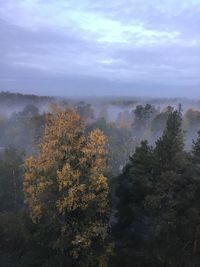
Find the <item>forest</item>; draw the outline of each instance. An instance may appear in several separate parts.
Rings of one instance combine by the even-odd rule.
[[[185,99],[155,99],[134,97],[130,98],[123,97],[71,99],[1,92],[0,97],[0,266],[5,267],[123,267],[200,267],[200,101]]]

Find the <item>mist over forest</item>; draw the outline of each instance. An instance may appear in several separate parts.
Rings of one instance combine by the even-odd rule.
[[[44,0],[0,0],[0,267],[200,267],[200,0]]]
[[[0,92],[0,124],[1,130],[0,143],[0,147],[13,146],[27,152],[32,152],[36,143],[39,142],[39,137],[41,137],[44,126],[44,121],[45,113],[49,112],[51,104],[58,104],[64,108],[69,107],[73,107],[78,113],[89,127],[97,127],[104,131],[108,131],[109,126],[119,132],[119,140],[115,140],[120,143],[120,138],[123,138],[123,134],[129,136],[132,150],[127,152],[126,156],[128,156],[142,140],[147,140],[153,146],[156,140],[162,135],[166,122],[168,113],[177,109],[181,109],[183,120],[182,127],[184,132],[185,146],[187,150],[191,149],[192,140],[196,138],[200,123],[200,100],[193,100],[185,98],[152,98],[130,97],[81,97],[71,98],[29,95],[25,95],[18,93]],[[127,159],[126,159],[120,166],[124,165]],[[112,131],[108,134],[112,137]],[[127,143],[127,149],[130,146]]]
[[[142,267],[198,267],[200,262],[199,227],[199,203],[200,178],[199,174],[200,150],[200,101],[183,98],[100,97],[69,98],[48,96],[26,95],[20,93],[0,92],[0,267],[42,267],[66,266],[111,267],[131,266]]]

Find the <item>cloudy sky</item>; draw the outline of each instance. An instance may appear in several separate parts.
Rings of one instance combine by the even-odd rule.
[[[0,0],[0,90],[20,91],[26,93],[34,93],[56,95],[129,95],[165,96],[179,96],[200,97],[200,0],[54,0]]]

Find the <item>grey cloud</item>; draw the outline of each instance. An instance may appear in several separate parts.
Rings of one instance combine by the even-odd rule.
[[[179,34],[170,40],[167,36],[164,41],[158,38],[156,43],[149,41],[147,35],[140,45],[140,36],[132,35],[128,43],[112,43],[100,42],[96,39],[95,32],[93,35],[70,24],[67,26],[43,27],[39,24],[37,28],[19,26],[15,21],[9,22],[6,18],[6,14],[0,18],[0,90],[31,90],[37,92],[44,90],[45,93],[55,94],[54,92],[62,94],[79,94],[113,94],[131,94],[145,93],[148,95],[181,94],[190,96],[192,92],[199,95],[200,80],[199,76],[200,70],[200,4],[193,0],[189,1],[184,0],[160,1],[135,0],[113,1],[104,0],[96,1],[86,0],[84,6],[82,1],[77,1],[80,5],[75,6],[74,1],[69,1],[69,8],[85,11],[119,22],[123,25],[141,25],[146,29],[157,31],[165,31],[171,33],[175,31]],[[5,1],[0,0],[0,7],[8,3],[17,3],[11,0]],[[55,0],[47,3],[55,5]],[[64,2],[58,1],[58,5]],[[8,12],[6,8],[4,13]]]

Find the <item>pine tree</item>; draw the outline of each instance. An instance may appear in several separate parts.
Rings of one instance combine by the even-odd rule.
[[[136,148],[135,153],[130,158],[129,163],[125,167],[122,173],[118,179],[118,183],[117,194],[119,198],[118,209],[119,223],[123,227],[128,227],[132,223],[134,218],[138,218],[139,213],[142,208],[142,203],[147,193],[150,189],[153,170],[153,152],[152,148],[148,145],[147,141],[142,141],[140,146]]]
[[[152,190],[152,185],[154,157],[152,147],[148,145],[148,141],[142,141],[139,147],[137,147],[135,152],[130,158],[128,164],[124,168],[122,174],[118,178],[118,184],[116,193],[118,198],[117,212],[118,222],[115,228],[116,248],[116,252],[118,256],[115,260],[116,260],[115,266],[132,266],[134,261],[135,266],[140,266],[136,264],[136,254],[143,256],[140,244],[147,234],[146,230],[148,231],[145,220],[146,215],[144,208],[145,198]]]
[[[192,245],[193,236],[198,220],[198,199],[196,195],[198,191],[198,187],[191,174],[191,170],[190,157],[184,150],[183,134],[181,128],[181,116],[180,111],[174,111],[169,114],[165,130],[161,138],[157,141],[155,149],[148,146],[147,142],[142,142],[140,147],[134,153],[119,179],[118,193],[119,201],[118,209],[119,219],[116,236],[118,241],[117,247],[119,255],[124,256],[125,262],[120,265],[130,266],[131,262],[139,260],[139,266],[149,266],[149,261],[154,266],[178,266],[188,261]]]
[[[179,263],[179,257],[182,257],[180,264],[187,262],[191,251],[194,232],[199,219],[198,210],[198,200],[197,195],[198,182],[194,180],[190,157],[184,150],[183,133],[181,127],[181,108],[179,111],[175,111],[170,114],[167,121],[167,124],[162,137],[157,141],[155,149],[155,159],[156,169],[153,189],[151,194],[147,195],[145,201],[145,208],[154,220],[152,226],[154,229],[156,240],[154,244],[156,252],[156,257],[163,265],[160,266],[177,266]]]
[[[174,170],[181,168],[184,154],[184,144],[183,133],[181,127],[181,121],[182,121],[180,112],[176,111],[175,111],[171,113],[170,113],[167,120],[166,127],[163,134],[161,138],[157,140],[156,144],[155,153],[157,159],[157,163],[159,167],[159,172]]]
[[[37,157],[29,157],[25,163],[25,171],[24,190],[27,204],[30,210],[32,220],[37,224],[47,224],[53,233],[48,234],[53,237],[51,241],[53,247],[74,258],[79,259],[85,256],[89,257],[96,252],[95,247],[100,251],[107,234],[108,192],[107,178],[104,175],[106,164],[106,149],[105,151],[106,138],[99,129],[94,130],[87,135],[84,134],[84,125],[79,115],[72,110],[62,110],[57,107],[54,107],[53,113],[47,115],[46,120],[46,124],[44,136],[40,145]]]

